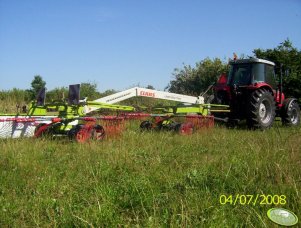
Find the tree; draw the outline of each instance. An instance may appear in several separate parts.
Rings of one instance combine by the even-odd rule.
[[[97,90],[97,85],[94,81],[93,83],[88,82],[84,82],[86,83],[81,83],[80,92],[80,94],[81,98],[88,97],[89,100],[93,100],[98,98],[100,97],[100,93]]]
[[[283,42],[279,44],[276,48],[263,50],[264,49],[255,49],[253,52],[257,58],[261,58],[266,59],[272,61],[276,64],[276,74],[279,79],[281,68],[283,72],[289,73],[283,77],[283,88],[286,96],[290,96],[295,97],[301,99],[301,91],[300,87],[301,81],[301,51],[294,47],[292,43],[288,38]]]
[[[31,89],[27,91],[31,94],[30,95],[31,99],[35,99],[35,98],[40,90],[41,89],[45,87],[46,83],[42,78],[40,75],[35,75],[34,78],[31,83]]]
[[[218,58],[212,59],[207,58],[197,63],[194,68],[189,65],[184,65],[183,69],[176,68],[173,74],[175,79],[171,80],[169,84],[166,88],[171,92],[197,96],[202,92],[206,90],[210,85],[216,82],[221,73],[227,72],[227,64],[222,61]]]
[[[47,100],[63,100],[67,98],[68,94],[68,88],[66,87],[58,87],[54,89],[47,92]]]
[[[101,95],[98,97],[103,97],[111,95],[118,92],[119,91],[117,91],[113,89],[109,89],[105,91],[99,94]]]
[[[154,86],[150,85],[148,85],[147,84],[146,89],[150,89],[155,90]]]

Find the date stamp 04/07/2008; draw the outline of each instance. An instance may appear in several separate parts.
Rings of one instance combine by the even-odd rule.
[[[252,206],[261,205],[285,205],[287,202],[287,197],[284,195],[275,195],[267,194],[269,195],[261,194],[231,194],[227,195],[225,194],[221,194],[219,198],[219,203],[222,205],[228,205],[226,204],[233,205],[254,205]]]
[[[219,203],[222,205],[249,205],[254,206],[258,205],[261,206],[265,205],[272,206],[277,206],[275,207],[283,206],[287,204],[287,199],[286,195],[268,194],[229,194],[227,195],[222,193],[219,197]],[[271,208],[267,211],[267,215],[270,220],[275,223],[284,226],[292,226],[298,224],[298,219],[297,215],[293,212],[287,209],[281,208]]]

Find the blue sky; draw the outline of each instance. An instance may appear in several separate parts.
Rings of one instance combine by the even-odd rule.
[[[274,48],[287,38],[291,40],[294,46],[301,50],[301,0],[254,0],[250,1],[234,0],[212,0],[208,1],[194,0],[154,0],[150,1],[142,0],[113,0],[109,1],[89,0],[0,0],[0,90],[7,90],[15,87],[24,89],[29,88],[34,75],[40,74],[45,81],[48,89],[83,82],[97,82],[99,92],[108,89],[122,90],[138,84],[142,86],[151,85],[158,89],[163,89],[172,78],[173,69],[182,67],[183,63],[193,65],[197,62],[207,57],[213,58],[218,57],[226,61],[233,53],[251,55],[254,48]]]

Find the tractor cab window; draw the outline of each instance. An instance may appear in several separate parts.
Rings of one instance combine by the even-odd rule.
[[[265,82],[265,65],[262,63],[255,63],[254,62],[252,71],[254,83],[263,82]]]
[[[264,75],[265,77],[264,68],[265,64],[261,63],[255,63],[254,62],[252,71],[254,82],[254,83],[259,82],[265,82],[265,79]]]
[[[265,69],[266,75],[265,73],[266,77],[266,80],[265,80],[267,84],[271,85],[271,87],[275,89],[277,88],[277,84],[275,75],[274,71],[274,67],[270,65],[265,65]]]
[[[273,66],[261,63],[255,63],[254,65],[253,63],[253,67],[252,71],[254,83],[263,82],[267,83],[268,84],[273,88],[275,88],[277,87],[276,83],[277,84],[275,79],[274,68]]]
[[[251,80],[251,65],[249,64],[241,64],[237,65],[235,64],[231,66],[229,77],[229,81],[228,84],[233,85],[249,85]]]

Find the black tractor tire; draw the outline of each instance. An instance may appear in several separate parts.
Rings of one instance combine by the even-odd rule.
[[[292,98],[289,98],[284,100],[283,105],[281,111],[281,117],[283,125],[290,126],[298,126],[300,123],[300,109],[296,99]]]
[[[249,128],[256,129],[263,129],[270,128],[275,120],[276,112],[275,113],[276,108],[275,101],[273,96],[269,90],[263,88],[262,89],[258,89],[251,93],[248,110],[247,111],[247,123]]]

